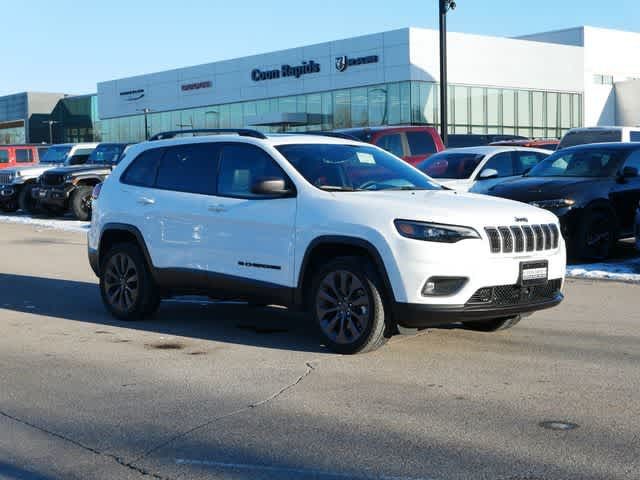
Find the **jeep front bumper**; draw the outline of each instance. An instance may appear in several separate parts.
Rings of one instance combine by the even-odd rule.
[[[32,188],[32,197],[40,203],[44,205],[48,205],[57,207],[66,208],[70,195],[73,190],[73,186],[56,187],[44,186],[38,186]]]

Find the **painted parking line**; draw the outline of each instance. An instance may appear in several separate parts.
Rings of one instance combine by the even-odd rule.
[[[383,476],[361,476],[351,473],[323,471],[307,469],[292,468],[253,464],[229,463],[203,460],[181,459],[175,459],[176,465],[198,466],[226,470],[237,470],[279,474],[282,475],[294,475],[297,477],[304,477],[332,479],[342,479],[344,478],[356,480],[437,480],[432,477]]]

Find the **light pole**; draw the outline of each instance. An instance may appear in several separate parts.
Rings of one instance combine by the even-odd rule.
[[[145,140],[149,140],[148,121],[148,117],[147,119],[148,114],[153,111],[149,108],[144,108],[142,109],[138,109],[138,111],[143,112],[144,116],[144,124],[145,136]]]
[[[448,101],[447,62],[447,44],[446,46],[447,35],[446,16],[448,11],[456,9],[456,2],[453,0],[439,0],[439,22],[440,44],[440,115],[441,137],[446,147],[448,143]]]
[[[52,142],[53,136],[53,125],[56,124],[60,123],[59,121],[49,120],[41,122],[44,124],[48,124],[49,132],[49,144],[53,144],[53,140]]]

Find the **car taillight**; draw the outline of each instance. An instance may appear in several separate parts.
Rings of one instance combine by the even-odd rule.
[[[92,200],[97,200],[100,194],[102,187],[103,184],[102,183],[98,183],[94,188],[92,192]]]

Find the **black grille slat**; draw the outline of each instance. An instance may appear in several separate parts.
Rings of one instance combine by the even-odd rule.
[[[513,236],[515,245],[515,252],[519,253],[524,251],[524,237],[522,229],[518,226],[511,226],[511,232]]]
[[[490,242],[490,248],[492,253],[501,253],[501,245],[500,236],[497,229],[493,228],[484,228],[487,234]]]
[[[63,175],[53,174],[45,174],[41,176],[41,184],[44,185],[49,186],[53,186],[60,185],[64,183],[64,179]]]
[[[546,224],[541,226],[545,236],[544,247],[545,250],[550,250],[552,247],[552,233],[549,225],[546,225]]]
[[[526,251],[529,252],[533,251],[535,248],[535,242],[533,229],[530,226],[526,225],[522,227],[526,238]]]
[[[502,249],[503,253],[513,253],[513,241],[510,229],[506,227],[498,227],[499,232],[502,239]]]
[[[489,305],[502,307],[524,305],[536,303],[554,299],[560,293],[561,287],[561,279],[548,280],[547,284],[530,287],[523,287],[516,285],[506,285],[491,287],[484,287],[476,291],[465,306],[483,305],[484,306]],[[488,297],[492,300],[487,301]]]
[[[536,251],[540,251],[544,249],[544,235],[542,229],[540,225],[533,225],[532,227],[534,231],[535,237],[536,247]]]
[[[549,226],[551,230],[553,237],[552,247],[553,249],[557,249],[559,245],[560,232],[559,231],[558,227],[554,224],[550,224]]]
[[[0,174],[0,185],[4,185],[9,184],[12,182],[12,178],[11,174]]]

